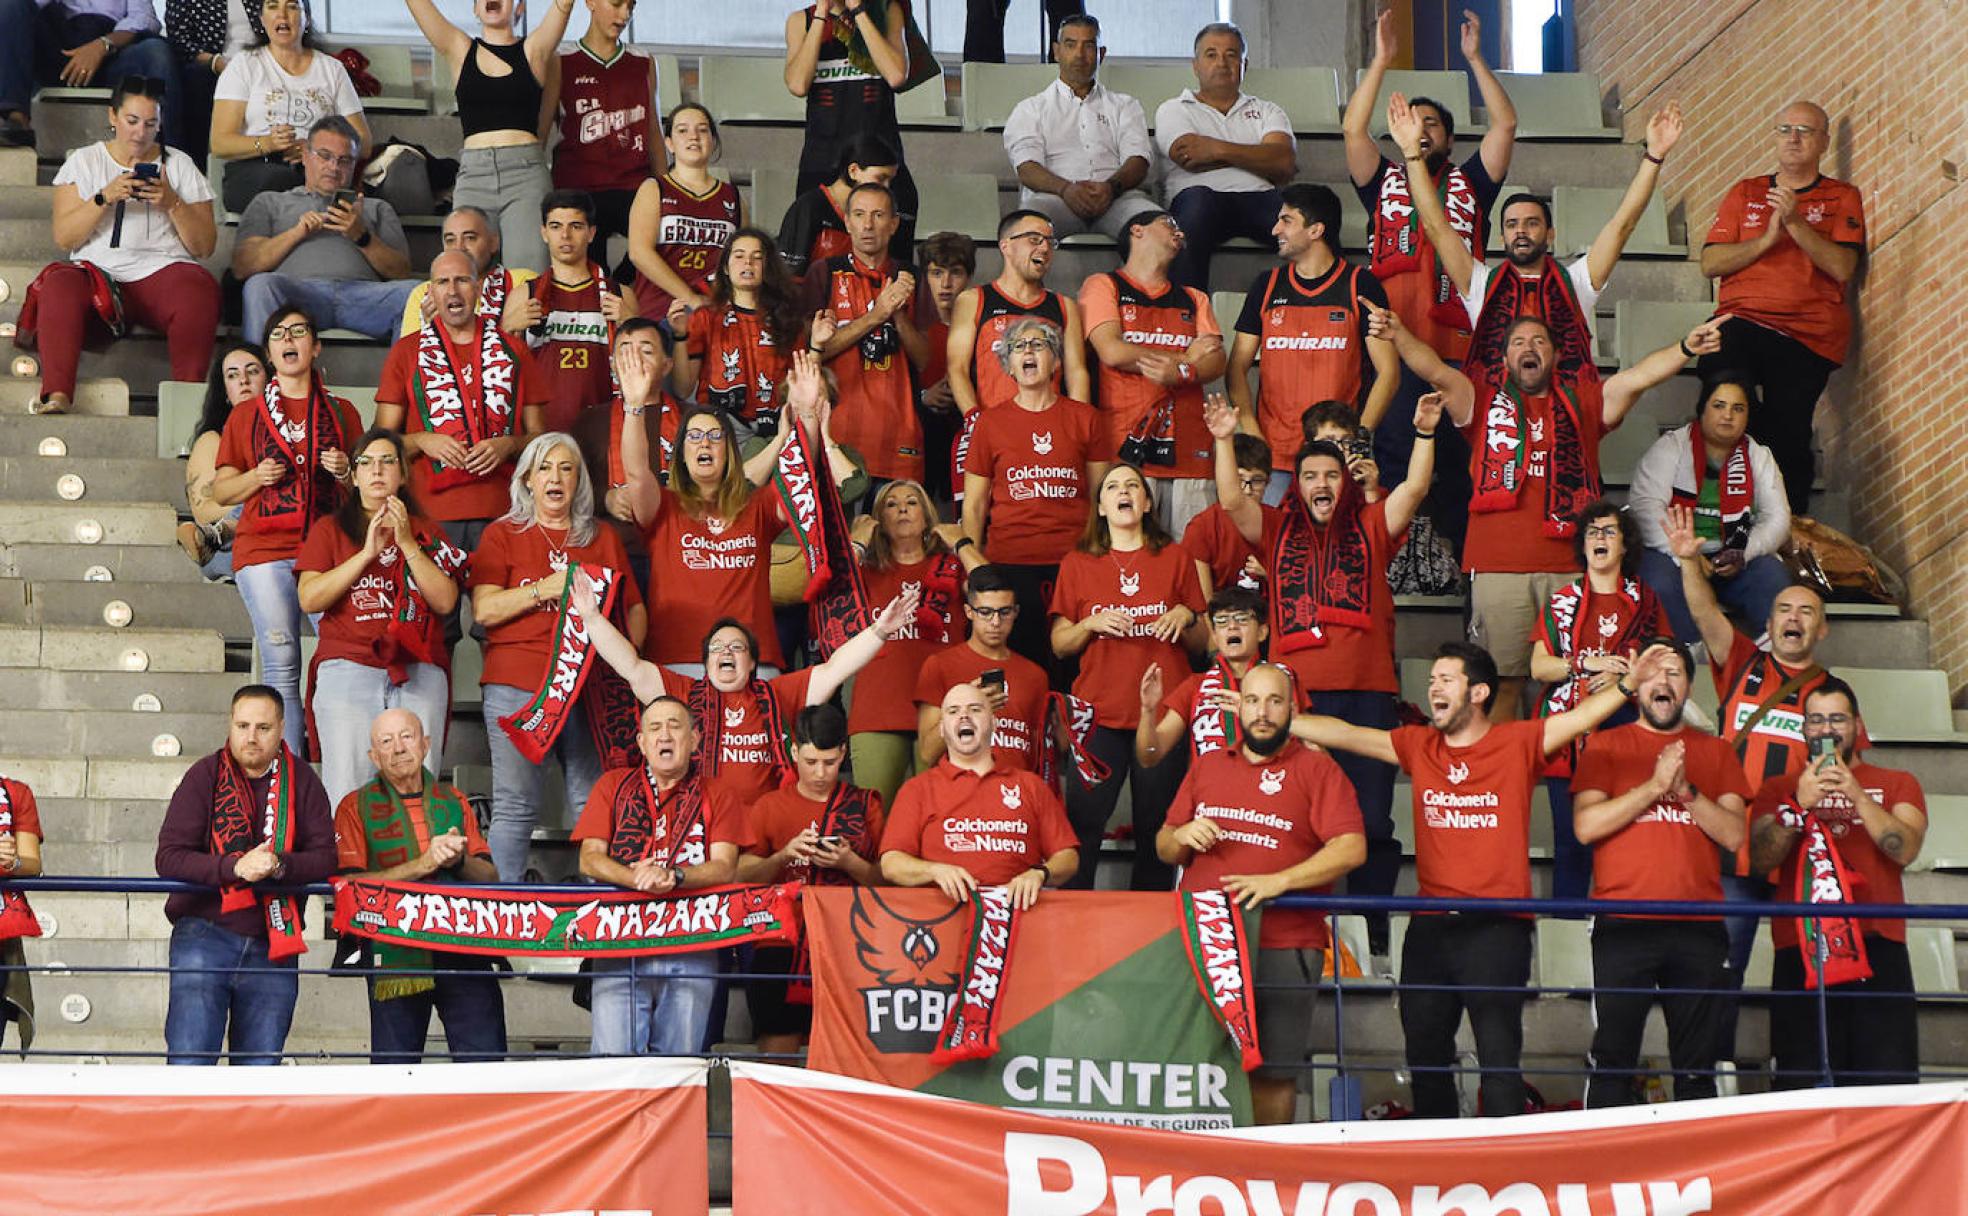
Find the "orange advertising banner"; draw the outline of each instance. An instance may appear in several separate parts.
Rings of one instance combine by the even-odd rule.
[[[0,1071],[0,1142],[9,1146],[0,1209],[9,1215],[129,1213],[212,1216],[410,1213],[475,1216],[707,1215],[706,1065],[697,1060],[599,1059],[508,1063],[276,1068],[61,1067],[17,1064]]]
[[[835,1076],[765,1065],[734,1063],[734,1216],[830,1216],[845,1212],[879,1212],[887,1216],[1628,1216],[1801,1216],[1962,1216],[1968,1206],[1968,1083],[1811,1091],[1483,1121],[1405,1121],[1186,1132],[1082,1122],[1003,1109]],[[770,1170],[747,1169],[747,1162],[771,1162]]]

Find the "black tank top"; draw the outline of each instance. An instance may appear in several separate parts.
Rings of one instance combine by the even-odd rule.
[[[852,61],[848,46],[836,36],[837,24],[830,19],[828,33],[818,49],[814,78],[806,96],[806,129],[809,146],[816,140],[832,140],[863,132],[882,136],[899,157],[902,153],[894,91],[879,74]],[[811,6],[805,11],[809,22],[815,19]],[[835,166],[829,162],[824,171],[831,173]]]
[[[527,60],[524,44],[493,45],[475,37],[460,69],[455,88],[463,136],[467,139],[477,134],[494,131],[519,130],[537,134],[543,100],[543,88]],[[477,51],[481,47],[513,70],[507,77],[489,77],[478,66]]]
[[[1035,316],[1050,321],[1064,333],[1066,323],[1063,302],[1058,292],[1047,290],[1035,304],[1025,305],[1007,297],[991,282],[978,286],[978,306],[971,368],[972,384],[981,406],[991,406],[1010,399],[1017,392],[1017,384],[1004,370],[1000,358],[1004,335],[1011,325],[1024,317]],[[1054,375],[1055,388],[1063,382],[1064,361],[1062,356]]]

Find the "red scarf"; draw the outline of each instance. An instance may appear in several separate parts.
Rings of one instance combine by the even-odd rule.
[[[1083,786],[1096,786],[1108,779],[1111,769],[1090,750],[1089,743],[1096,724],[1094,705],[1079,697],[1055,691],[1047,695],[1045,719],[1035,746],[1039,776],[1057,796],[1063,797],[1064,774],[1058,763],[1059,742],[1064,741]]]
[[[1507,262],[1490,275],[1464,368],[1484,367],[1500,369],[1505,365],[1505,335],[1516,318],[1527,313],[1542,318],[1555,339],[1558,374],[1582,380],[1599,378],[1593,352],[1589,317],[1578,299],[1569,274],[1555,259],[1546,253],[1539,276],[1529,279]]]
[[[1789,800],[1779,808],[1779,820],[1784,826],[1804,832],[1793,900],[1798,903],[1829,906],[1850,905],[1864,879],[1850,870],[1819,819]],[[1822,967],[1822,983],[1828,987],[1865,980],[1873,975],[1859,920],[1847,914],[1798,919],[1799,945],[1806,987],[1818,987]],[[1818,955],[1821,949],[1825,955],[1821,965]]]
[[[229,750],[223,751],[213,791],[212,838],[215,852],[222,856],[242,854],[269,840],[276,853],[292,853],[296,835],[291,772],[296,760],[284,743],[268,772],[269,782],[265,804],[257,815],[252,805],[250,783]],[[298,955],[307,951],[301,934],[299,904],[292,896],[260,896],[244,883],[221,888],[221,911],[231,913],[259,904],[264,910],[269,938],[269,958],[275,960]]]
[[[494,319],[477,317],[478,343],[464,372],[473,372],[469,385],[455,362],[451,346],[439,320],[434,319],[419,330],[414,394],[425,430],[455,438],[468,449],[481,440],[512,434],[519,378],[518,358]],[[432,488],[439,491],[477,483],[482,478],[463,468],[452,468],[432,459]]]
[[[1239,679],[1227,661],[1219,655],[1202,675],[1191,708],[1189,734],[1193,758],[1239,746],[1240,740],[1240,717],[1236,714],[1219,708],[1215,703],[1216,694],[1223,691],[1237,691],[1240,687]]]
[[[1225,890],[1180,892],[1183,938],[1194,976],[1213,1013],[1239,1053],[1241,1066],[1248,1072],[1263,1065],[1258,1042],[1255,991],[1250,964],[1249,940],[1243,918]]]
[[[915,619],[919,636],[946,644],[961,639],[949,636],[962,595],[965,574],[961,560],[950,552],[932,554],[927,560],[921,581],[920,596]]]
[[[1374,567],[1372,542],[1364,525],[1361,497],[1349,476],[1343,482],[1330,520],[1323,528],[1316,524],[1296,487],[1289,487],[1281,507],[1282,519],[1266,567],[1273,584],[1269,601],[1270,633],[1280,654],[1326,645],[1325,627],[1370,629]]]
[[[659,403],[653,406],[658,415],[655,450],[650,453],[652,472],[661,479],[668,467],[681,423],[681,407],[672,395],[663,390]],[[618,392],[611,402],[607,459],[608,463],[609,489],[626,486],[627,479],[622,457],[621,441],[624,427],[629,422],[624,403]]]
[[[1513,378],[1504,376],[1477,420],[1476,469],[1470,512],[1493,513],[1514,510],[1527,478],[1534,446],[1545,456],[1545,501],[1542,534],[1550,538],[1568,538],[1576,532],[1576,514],[1601,493],[1595,454],[1583,450],[1579,398],[1574,384],[1554,378],[1553,389],[1541,398],[1550,405],[1543,413],[1527,407]]]
[[[515,282],[511,273],[502,266],[494,266],[487,271],[480,281],[480,297],[476,314],[491,319],[496,325],[502,317],[504,305]]]
[[[341,421],[318,369],[310,374],[310,387],[301,421],[289,424],[281,405],[282,397],[277,379],[270,379],[257,404],[250,448],[259,461],[270,457],[288,466],[293,472],[277,484],[262,489],[252,498],[251,514],[268,530],[305,531],[317,519],[332,512],[339,503],[342,484],[321,466],[320,454],[330,448],[346,449],[352,438],[342,434]]]
[[[42,930],[24,895],[17,890],[10,888],[0,891],[0,940],[42,936]],[[0,834],[14,835],[16,824],[11,785],[4,778],[0,778]]]
[[[1586,576],[1555,590],[1545,608],[1545,633],[1559,639],[1555,657],[1569,661],[1570,671],[1566,678],[1548,688],[1540,709],[1540,716],[1552,716],[1577,706],[1588,695],[1591,673],[1584,671],[1580,660],[1591,655],[1637,655],[1651,635],[1657,632],[1662,610],[1651,587],[1633,578],[1622,578],[1619,590],[1606,596],[1595,592]],[[1586,737],[1581,736],[1549,758],[1545,771],[1547,776],[1563,776],[1571,774]],[[1608,601],[1617,601],[1610,612],[1605,611]],[[1611,632],[1607,627],[1617,620]]]
[[[950,482],[953,500],[960,505],[963,500],[967,455],[980,417],[985,407],[980,407],[963,416],[952,449],[950,472]]]
[[[654,856],[673,868],[697,865],[706,861],[704,783],[698,767],[694,763],[684,777],[666,796],[657,792],[652,775],[645,764],[619,786],[612,809],[613,830],[607,846],[610,858],[627,867]]]
[[[1008,886],[980,887],[973,892],[969,948],[959,978],[959,987],[930,1055],[931,1064],[938,1066],[992,1057],[998,1049],[1004,987],[1010,954],[1015,943],[1021,913],[1014,907]]]
[[[1410,193],[1410,186],[1404,165],[1389,162],[1383,175],[1379,200],[1371,221],[1370,269],[1379,280],[1419,271],[1432,277],[1434,285],[1430,316],[1439,323],[1461,331],[1469,323],[1452,282],[1440,268],[1437,256],[1422,227]],[[1450,226],[1478,261],[1484,253],[1477,239],[1482,215],[1475,189],[1459,166],[1449,165],[1440,180],[1431,184],[1438,192]]]
[[[558,605],[554,634],[553,659],[546,670],[541,688],[529,703],[498,721],[516,747],[533,764],[543,763],[576,706],[589,700],[582,695],[597,665],[592,640],[585,621],[572,605],[572,578]],[[619,721],[621,707],[612,697],[608,704],[589,704],[586,709],[594,741],[606,767],[622,767],[607,761],[622,758]],[[625,576],[611,568],[589,563],[578,563],[594,583],[602,615],[612,612]],[[628,704],[631,725],[635,717],[633,696]]]
[[[1752,510],[1755,491],[1749,448],[1750,440],[1746,435],[1739,439],[1724,461],[1719,489],[1719,518],[1717,522],[1717,537],[1726,538],[1732,521],[1742,518]],[[1707,476],[1708,457],[1698,421],[1689,425],[1692,447],[1693,503],[1699,504],[1703,484]]]
[[[767,737],[775,755],[772,777],[774,785],[785,784],[791,771],[787,748],[784,715],[769,683],[754,676],[743,689],[726,694],[715,688],[707,676],[691,683],[686,701],[698,729],[697,769],[714,778],[721,769],[722,740],[726,722],[723,701],[724,696],[750,699],[757,719],[765,724]]]
[[[773,475],[787,519],[799,545],[810,576],[803,596],[809,606],[809,627],[823,660],[873,622],[874,615],[861,566],[854,553],[846,514],[831,473],[824,445],[817,452],[810,449],[804,428],[794,421],[779,454]]]
[[[441,621],[429,605],[411,573],[408,557],[393,542],[377,559],[395,574],[393,619],[376,644],[377,664],[387,668],[391,685],[399,685],[408,679],[411,662],[445,665]],[[415,542],[443,573],[455,579],[466,567],[470,555],[451,545],[441,532],[433,533],[420,529],[414,533]]]

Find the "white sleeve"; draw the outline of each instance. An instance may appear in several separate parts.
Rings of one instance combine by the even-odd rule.
[[[324,82],[329,86],[333,112],[344,117],[362,115],[363,107],[346,67],[340,60],[324,52],[317,52],[317,62],[324,64]]]
[[[1787,489],[1780,469],[1767,447],[1751,440],[1749,450],[1755,489],[1752,511],[1754,520],[1744,554],[1746,561],[1775,553],[1790,540],[1791,512],[1788,504]]]
[[[53,180],[53,185],[73,185],[82,198],[89,199],[107,183],[99,144],[92,143],[75,150],[64,161]]]
[[[1175,139],[1191,132],[1183,111],[1182,101],[1179,96],[1162,103],[1158,108],[1154,126],[1154,141],[1165,156]]]
[[[1263,115],[1260,139],[1274,133],[1281,133],[1289,137],[1295,135],[1289,118],[1283,107],[1263,99],[1257,99]]]
[[[1672,494],[1674,473],[1679,456],[1691,451],[1688,430],[1685,426],[1665,434],[1648,449],[1634,467],[1628,492],[1628,510],[1645,547],[1663,552],[1668,552],[1667,536],[1662,518]]]
[[[1580,255],[1567,268],[1567,273],[1584,313],[1590,318],[1601,290],[1592,286],[1588,260],[1589,255]]]
[[[170,185],[181,201],[193,204],[208,202],[214,197],[206,176],[187,153],[175,149],[167,149],[165,157],[165,173]]]
[[[215,85],[214,100],[246,101],[253,90],[253,83],[249,77],[249,73],[258,53],[257,49],[235,57],[230,56]]]
[[[1122,163],[1133,157],[1140,157],[1148,161],[1152,169],[1155,156],[1155,146],[1149,135],[1144,111],[1140,102],[1130,95],[1116,94],[1114,117]]]
[[[1017,104],[1007,119],[1003,134],[1003,142],[1009,160],[1014,170],[1023,163],[1031,160],[1045,166],[1045,143],[1043,134],[1039,128],[1039,96],[1026,98]]]
[[[1482,261],[1472,261],[1469,290],[1458,297],[1473,329],[1479,320],[1488,280],[1492,272],[1489,265]]]

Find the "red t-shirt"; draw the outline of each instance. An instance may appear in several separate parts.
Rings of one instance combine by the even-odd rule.
[[[1192,518],[1182,537],[1182,543],[1196,561],[1200,561],[1210,569],[1213,591],[1238,584],[1248,558],[1261,555],[1257,547],[1245,540],[1228,513],[1220,504],[1213,502]],[[1266,517],[1275,512],[1277,508],[1263,507]]]
[[[809,799],[794,785],[770,791],[747,805],[751,841],[746,851],[761,858],[771,856],[808,828],[821,829],[826,815],[826,802]],[[867,814],[860,822],[839,822],[833,825],[846,840],[851,851],[871,862],[878,862],[885,817],[879,793],[866,792]],[[842,871],[823,868],[816,869],[801,861],[792,861],[782,870],[778,881],[813,883],[817,885],[846,885],[852,882]]]
[[[1834,791],[1812,812],[1823,822],[1841,859],[1853,874],[1852,902],[1876,904],[1905,903],[1901,865],[1880,851],[1850,800]],[[1923,790],[1911,773],[1856,762],[1851,771],[1869,797],[1890,812],[1896,804],[1910,804],[1926,814]],[[1794,773],[1764,783],[1751,809],[1751,820],[1776,816],[1781,807],[1795,800],[1797,777]],[[1802,839],[1780,867],[1773,898],[1797,903],[1798,871],[1803,862],[1804,848]],[[1906,936],[1904,919],[1867,919],[1861,921],[1861,932],[1903,942]],[[1796,948],[1799,942],[1796,918],[1772,917],[1772,935],[1775,946]]]
[[[871,605],[883,605],[912,585],[920,592],[925,575],[947,560],[956,576],[956,590],[932,623],[926,624],[927,608],[918,611],[857,675],[848,718],[849,732],[890,731],[914,733],[918,721],[913,695],[917,674],[931,657],[963,637],[962,591],[963,577],[961,562],[939,555],[924,561],[882,569],[864,568],[864,575]]]
[[[42,828],[38,813],[38,807],[33,792],[25,783],[9,778],[0,778],[0,784],[4,784],[7,799],[12,817],[12,824],[8,829],[17,835],[21,833],[32,833],[38,838],[43,838]]]
[[[1842,364],[1848,348],[1852,321],[1846,298],[1846,286],[1817,267],[1787,232],[1769,250],[1741,270],[1722,278],[1717,291],[1717,313],[1738,316],[1788,335],[1834,364]],[[1848,182],[1821,176],[1812,186],[1797,192],[1796,214],[1819,238],[1864,251],[1867,237],[1860,190]],[[1775,184],[1774,174],[1741,179],[1729,190],[1705,239],[1707,244],[1724,244],[1761,238],[1772,215],[1766,197]]]
[[[430,518],[442,521],[490,519],[503,515],[511,506],[509,490],[514,464],[509,461],[471,483],[434,491],[429,459],[413,456],[409,472],[412,492]],[[417,397],[419,331],[398,338],[388,351],[376,396],[377,403],[404,406],[404,435],[427,431]],[[524,430],[523,408],[547,403],[551,392],[546,378],[525,342],[506,336],[518,372],[507,433],[518,434]],[[475,377],[478,360],[477,347],[461,348],[444,336],[459,375]],[[496,324],[496,319],[480,317],[480,324]]]
[[[597,521],[592,540],[584,546],[554,545],[540,526],[519,527],[501,518],[487,525],[469,563],[466,587],[492,586],[510,590],[549,578],[568,561],[588,562],[610,568],[622,577],[620,605],[623,611],[643,602],[629,570],[626,552],[616,532]],[[559,608],[558,600],[550,597],[505,622],[486,627],[481,685],[503,684],[531,692],[539,689],[551,660]]]
[[[1001,660],[979,654],[966,641],[951,645],[929,657],[919,668],[914,685],[914,704],[940,708],[945,695],[956,685],[975,681],[985,670],[998,669],[1004,671],[1007,702],[994,719],[992,746],[995,760],[1012,768],[1038,771],[1038,742],[1043,734],[1050,687],[1044,669],[1014,652]]]
[[[1337,625],[1321,626],[1327,643],[1287,651],[1278,636],[1271,637],[1271,657],[1292,669],[1303,689],[1315,691],[1353,690],[1398,693],[1399,685],[1394,663],[1395,606],[1386,571],[1396,546],[1386,526],[1386,498],[1360,508],[1360,521],[1366,533],[1369,555],[1365,575],[1369,596],[1368,616],[1370,623],[1366,629]],[[1270,570],[1270,558],[1286,519],[1282,510],[1267,511],[1258,556],[1267,564],[1267,593],[1277,594],[1280,584],[1275,570]]]
[[[1760,718],[1743,744],[1743,727],[1756,715],[1757,709],[1800,672],[1786,667],[1739,631],[1733,637],[1728,654],[1718,661],[1711,655],[1711,669],[1720,701],[1719,734],[1738,750],[1752,790],[1777,777],[1794,775],[1803,769],[1807,753],[1803,733],[1803,704],[1830,674],[1821,670],[1803,681]]]
[[[1400,766],[1411,776],[1419,895],[1442,898],[1527,898],[1531,895],[1529,824],[1532,795],[1544,763],[1543,722],[1532,720],[1494,725],[1475,745],[1451,748],[1440,731],[1428,725],[1401,726],[1390,733]]]
[[[714,783],[706,783],[702,791],[703,814],[695,819],[683,840],[674,839],[675,830],[687,817],[674,806],[680,786],[662,796],[652,815],[655,829],[644,856],[673,857],[675,865],[688,866],[705,863],[710,845],[728,842],[742,851],[751,842],[750,830],[742,805]],[[576,843],[590,839],[613,843],[616,827],[614,802],[625,781],[644,781],[647,769],[640,765],[610,770],[596,782],[569,838]]]
[[[1227,875],[1271,874],[1306,861],[1336,837],[1365,832],[1352,786],[1331,756],[1292,741],[1269,760],[1253,763],[1239,749],[1218,751],[1195,759],[1169,807],[1165,824],[1175,828],[1199,817],[1213,820],[1224,834],[1211,850],[1196,853],[1183,869],[1179,889],[1192,891],[1218,889]],[[1262,914],[1259,948],[1325,949],[1330,941],[1323,914],[1315,910],[1272,908]],[[1331,885],[1297,890],[1292,894],[1327,894]]]
[[[1086,404],[1062,396],[1045,410],[1033,412],[1011,403],[979,410],[963,472],[986,478],[990,484],[986,549],[995,562],[1015,564],[1049,564],[1057,562],[1079,541],[1096,490],[1087,474],[1087,464],[1113,460],[1096,412]]]
[[[1515,504],[1507,510],[1470,513],[1463,562],[1464,571],[1476,573],[1571,573],[1579,568],[1573,538],[1546,536],[1548,454],[1542,435],[1552,426],[1553,395],[1549,393],[1525,399],[1527,452]],[[1602,383],[1591,381],[1569,385],[1577,402],[1578,427],[1582,453],[1595,485],[1598,479],[1598,448],[1605,431]],[[1480,485],[1486,413],[1500,386],[1489,374],[1474,374],[1475,402],[1469,425],[1461,429],[1471,448],[1470,475]]]
[[[1084,331],[1089,335],[1106,323],[1118,324],[1123,341],[1179,358],[1198,337],[1223,334],[1206,295],[1194,288],[1168,283],[1156,294],[1131,280],[1123,269],[1086,278],[1079,295]],[[1140,373],[1099,364],[1099,398],[1109,450],[1117,452],[1132,430],[1164,402],[1173,398],[1175,460],[1172,465],[1153,465],[1146,470],[1156,476],[1207,479],[1213,475],[1212,440],[1203,421],[1204,385],[1195,378],[1174,387],[1161,385]]]
[[[718,721],[697,723],[699,750],[697,761],[706,773],[713,770],[708,752],[715,744],[718,750],[714,774],[708,781],[745,805],[777,787],[789,765],[787,743],[796,714],[805,707],[814,668],[805,668],[765,681],[781,721],[776,738],[771,723],[748,691],[725,693],[709,687],[708,681],[693,679],[660,667],[665,692],[690,704],[697,685],[707,686]]]
[[[699,365],[697,399],[749,423],[775,421],[780,403],[777,398],[778,386],[790,366],[791,352],[782,351],[774,343],[769,329],[756,311],[733,305],[700,308],[690,313],[687,330],[687,352]]]
[[[1635,899],[1720,902],[1723,898],[1716,846],[1680,798],[1672,795],[1655,803],[1619,831],[1593,845],[1593,899]],[[1715,736],[1683,726],[1670,734],[1661,734],[1637,722],[1591,734],[1580,757],[1571,784],[1574,794],[1591,789],[1615,798],[1650,781],[1660,751],[1677,740],[1685,745],[1685,768],[1690,786],[1713,802],[1733,793],[1747,806],[1752,795],[1732,748]]]
[[[1200,615],[1204,606],[1193,560],[1180,544],[1168,544],[1157,553],[1145,547],[1130,553],[1110,552],[1098,557],[1075,550],[1062,560],[1050,607],[1050,615],[1078,623],[1097,610],[1117,610],[1131,617],[1134,624],[1127,637],[1095,636],[1080,655],[1080,670],[1072,691],[1093,705],[1098,725],[1133,730],[1140,719],[1140,681],[1150,663],[1160,663],[1165,687],[1178,682],[1189,669],[1187,653],[1180,644],[1160,641],[1150,633],[1157,618],[1181,604]]]
[[[785,665],[773,621],[770,580],[772,542],[787,526],[778,492],[770,486],[753,492],[735,520],[690,517],[672,491],[664,489],[656,518],[644,532],[652,567],[647,597],[653,624],[643,647],[643,656],[658,664],[693,664],[702,662],[702,647],[713,623],[727,616],[743,621],[758,640],[757,662],[779,668]]]
[[[881,852],[899,851],[928,862],[960,865],[982,885],[1001,885],[1059,852],[1077,847],[1077,838],[1058,799],[1035,774],[998,761],[991,772],[983,775],[955,767],[946,756],[931,769],[902,783],[881,838]]]
[[[331,513],[340,501],[335,495],[316,496],[314,517],[290,526],[272,526],[265,521],[269,511],[292,511],[299,506],[302,484],[296,470],[290,470],[285,479],[274,486],[259,489],[244,501],[233,547],[235,569],[294,557],[314,521]],[[235,405],[222,430],[214,467],[251,472],[268,453],[257,446],[264,409],[259,397]],[[321,437],[318,447],[339,449],[346,454],[363,431],[358,416],[348,401],[330,394],[329,400],[338,425],[338,435]],[[280,401],[285,421],[306,422],[307,401],[282,395]]]
[[[399,585],[406,576],[400,549],[393,541],[368,564],[352,586],[323,612],[315,628],[319,639],[315,660],[343,659],[369,666],[388,666],[397,646],[388,636],[397,611]],[[333,517],[316,521],[296,559],[295,574],[331,571],[363,549],[348,537]],[[449,544],[438,529],[419,519],[414,525],[439,568],[456,581],[463,572],[469,556]],[[448,670],[451,656],[444,640],[443,618],[427,610],[422,637],[435,662]]]
[[[405,813],[413,832],[412,839],[400,842],[376,841],[377,849],[372,858],[361,805],[360,790],[346,794],[336,809],[334,818],[338,869],[344,873],[388,869],[419,857],[428,850],[432,836],[421,793],[403,797]],[[476,816],[462,794],[453,790],[454,795],[465,805],[460,827],[470,856],[490,859],[490,851],[476,821]],[[446,881],[441,874],[432,876],[432,881]]]

